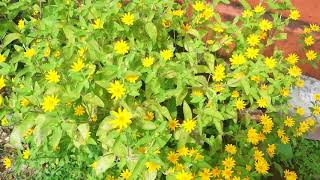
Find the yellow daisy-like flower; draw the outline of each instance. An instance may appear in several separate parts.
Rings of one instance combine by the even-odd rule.
[[[18,23],[18,29],[20,30],[24,29],[25,25],[25,23],[23,19],[20,19]]]
[[[213,80],[218,81],[216,82],[224,81],[222,80],[226,77],[225,72],[225,67],[221,64],[220,64],[216,66],[214,70]]]
[[[317,57],[317,52],[316,52],[313,50],[308,50],[306,53],[307,60],[312,61],[316,59]]]
[[[5,115],[1,120],[1,125],[4,126],[8,126],[9,124],[8,120]]]
[[[232,158],[234,157],[229,157],[225,158],[222,162],[222,163],[225,168],[229,168],[232,169],[236,164],[234,159]]]
[[[291,54],[290,53],[286,59],[288,62],[288,63],[293,65],[297,63],[299,59],[298,55],[294,53]]]
[[[247,61],[244,55],[240,54],[233,54],[231,58],[229,59],[232,65],[239,65],[243,64]]]
[[[203,94],[202,90],[197,88],[198,89],[193,89],[192,92],[192,96],[198,97],[203,96]]]
[[[1,76],[0,79],[0,90],[6,86],[4,78],[4,76]]]
[[[74,115],[79,116],[83,116],[81,115],[85,114],[85,109],[82,105],[78,105],[78,106],[74,108]]]
[[[247,9],[242,12],[242,16],[245,18],[249,18],[253,16],[253,12],[251,10]]]
[[[265,8],[263,6],[259,5],[255,7],[254,10],[255,13],[260,13],[258,14],[263,13],[265,12]]]
[[[165,49],[167,50],[162,50],[160,53],[161,57],[165,60],[166,60],[166,61],[171,59],[173,56],[173,51],[169,49]]]
[[[295,85],[300,88],[304,87],[304,81],[300,79],[296,81]]]
[[[276,65],[276,60],[272,57],[267,57],[265,60],[265,64],[269,69],[273,69]]]
[[[182,128],[187,132],[190,133],[195,129],[196,125],[196,121],[191,119],[189,119],[185,120],[182,124]]]
[[[176,164],[178,163],[179,157],[180,155],[177,153],[170,151],[167,156],[167,161],[168,159],[171,163]]]
[[[226,145],[225,146],[225,151],[228,152],[228,153],[233,155],[236,154],[237,150],[236,146],[235,146],[232,144],[228,144]]]
[[[146,57],[142,60],[143,66],[148,68],[149,67],[154,64],[154,58],[150,56],[148,57]]]
[[[293,127],[295,123],[294,119],[291,117],[287,117],[284,121],[284,125],[288,127]]]
[[[292,67],[288,69],[288,71],[289,75],[293,77],[297,77],[301,76],[302,71],[301,70],[298,66],[292,66]]]
[[[209,170],[211,169],[206,168],[202,170],[199,174],[199,175],[201,179],[202,180],[210,180],[213,176],[211,171]]]
[[[6,57],[2,54],[0,54],[0,63],[6,61]]]
[[[118,112],[114,111],[111,112],[111,113],[115,119],[111,120],[110,123],[111,124],[113,128],[118,129],[120,132],[123,129],[127,128],[132,122],[131,120],[132,116],[130,112],[129,112],[125,109],[118,108]]]
[[[285,180],[297,180],[298,179],[297,174],[293,171],[291,171],[287,169],[284,171],[284,174]]]
[[[82,70],[85,66],[85,65],[82,59],[80,58],[79,58],[74,62],[73,63],[71,67],[71,70],[75,72],[78,72]]]
[[[180,125],[178,120],[174,119],[170,119],[168,122],[168,127],[171,131],[175,131],[177,127],[181,126]]]
[[[1,160],[3,161],[3,166],[4,164],[5,169],[9,169],[12,165],[12,164],[11,160],[7,157],[5,157]]]
[[[296,109],[296,113],[299,115],[303,116],[305,113],[304,108],[300,107],[297,107]]]
[[[272,23],[268,20],[264,19],[259,23],[259,28],[263,31],[267,31],[271,30],[273,26],[272,27]]]
[[[197,1],[192,5],[194,10],[199,11],[203,11],[205,8],[206,7],[204,3],[200,1]]]
[[[239,92],[235,90],[235,91],[232,92],[231,97],[236,98],[237,98],[241,95],[240,94]]]
[[[247,57],[247,58],[252,59],[256,58],[259,54],[259,49],[253,48],[251,47],[247,49],[245,53]]]
[[[114,46],[114,49],[117,54],[123,55],[128,53],[129,49],[129,47],[126,41],[122,40],[120,40],[116,42]]]
[[[158,171],[161,167],[160,165],[153,162],[146,162],[145,165],[147,167],[148,171],[152,171],[150,172],[154,171]]]
[[[304,43],[308,46],[310,46],[314,44],[315,43],[314,40],[313,36],[311,35],[307,36],[304,38]]]
[[[243,110],[245,108],[246,104],[243,100],[239,99],[237,99],[235,103],[237,111],[238,110]]]
[[[127,14],[126,12],[123,16],[122,14],[121,20],[123,23],[129,26],[132,26],[134,22],[134,15],[129,12]]]
[[[263,108],[267,108],[268,104],[268,103],[266,98],[261,98],[257,100],[258,107]]]
[[[179,17],[184,16],[182,15],[186,12],[185,11],[181,9],[176,9],[178,10],[172,10],[171,13],[173,16],[178,16]]]
[[[154,113],[152,112],[147,112],[144,117],[145,120],[150,121],[154,119]]]
[[[29,159],[30,155],[30,151],[28,150],[24,150],[22,154],[22,158],[26,160]]]
[[[56,96],[52,95],[44,97],[43,103],[42,104],[42,108],[44,111],[45,112],[50,112],[54,110],[57,105],[60,101]]]
[[[314,94],[314,98],[316,101],[320,101],[320,93],[316,93],[318,94]],[[0,87],[0,89],[1,89],[1,88]]]
[[[124,78],[131,83],[136,83],[136,82],[139,78],[139,76],[135,74],[132,74],[128,75]]]
[[[95,19],[92,25],[94,29],[103,29],[104,22],[99,18],[97,19]]]
[[[276,148],[276,145],[274,144],[268,144],[267,152],[270,157],[274,157]]]
[[[34,49],[32,48],[30,49],[29,49],[24,52],[24,56],[28,58],[32,58],[35,54],[36,53]]]
[[[289,93],[289,89],[285,88],[284,88],[280,90],[280,95],[284,97],[288,97],[290,92]]]
[[[247,39],[247,41],[250,46],[254,46],[258,45],[260,41],[260,37],[259,36],[255,34],[251,34]]]
[[[310,24],[309,27],[310,25],[310,30],[314,32],[319,32],[320,30],[320,26],[316,24]]]
[[[267,174],[269,169],[269,165],[267,161],[263,158],[255,162],[255,168],[258,173],[263,175]]]
[[[231,179],[233,172],[234,171],[230,168],[226,168],[223,170],[221,170],[221,174],[223,178],[224,176],[224,179]]]
[[[163,21],[162,19],[162,24],[165,28],[169,28],[171,25],[171,21],[164,19]]]
[[[45,76],[45,79],[50,83],[58,83],[60,80],[60,75],[58,75],[57,71],[53,70],[50,70],[50,72],[49,70]]]
[[[114,82],[110,84],[109,88],[107,89],[110,94],[112,94],[111,99],[113,99],[117,100],[124,96],[126,90],[123,84],[121,84],[121,82],[117,80],[115,81]]]
[[[27,107],[30,103],[30,101],[28,99],[24,98],[20,101],[20,105],[24,107]]]
[[[298,20],[300,17],[301,16],[299,11],[297,10],[291,10],[289,15],[289,19],[296,20]]]
[[[313,109],[312,113],[317,116],[320,116],[320,106],[319,105],[315,105],[311,108]]]
[[[181,172],[180,172],[175,176],[176,180],[190,180],[194,179],[193,175],[190,173],[183,171]]]
[[[46,57],[46,58],[50,56],[51,52],[51,51],[50,47],[47,47],[44,52],[44,57]]]
[[[132,173],[127,169],[125,170],[123,170],[120,175],[123,179],[127,180],[131,177]]]

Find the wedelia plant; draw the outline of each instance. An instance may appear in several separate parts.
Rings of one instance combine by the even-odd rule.
[[[285,39],[284,27],[292,20],[297,20],[301,14],[286,0],[276,3],[271,0],[266,4],[252,7],[244,0],[239,1],[243,8],[242,14],[231,21],[223,21],[214,8],[221,3],[229,3],[229,0],[214,0],[210,3],[203,1],[176,2],[172,0],[135,0],[123,2],[116,0],[57,0],[43,1],[26,0],[18,2],[0,1],[1,23],[0,76],[0,116],[2,126],[13,126],[9,144],[16,150],[13,156],[2,157],[6,169],[20,176],[27,170],[31,171],[35,178],[44,179],[174,179],[181,180],[202,179],[260,179],[277,173],[287,179],[297,179],[298,174],[281,163],[295,157],[291,150],[297,146],[297,142],[316,122],[313,116],[320,115],[320,94],[315,95],[316,103],[312,108],[313,115],[304,119],[303,108],[288,106],[290,89],[296,86],[302,87],[301,70],[297,65],[299,57],[295,54],[284,55],[276,48],[271,56],[264,56],[265,48],[273,45],[275,41]],[[308,47],[315,42],[310,34],[319,32],[319,26],[313,25],[308,30],[304,41]],[[316,52],[309,49],[307,59],[314,62],[319,61]],[[275,10],[289,10],[290,14],[287,19],[276,13],[267,13]],[[288,113],[293,107],[297,112]]]

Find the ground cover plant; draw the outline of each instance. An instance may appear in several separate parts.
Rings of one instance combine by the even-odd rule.
[[[284,29],[290,21],[299,20],[300,14],[288,0],[277,2],[270,0],[265,4],[252,7],[244,0],[239,1],[243,9],[242,15],[225,22],[213,9],[220,3],[229,3],[229,0],[213,0],[210,4],[203,1],[190,1],[182,3],[171,0],[134,0],[130,1],[108,0],[61,0],[41,1],[0,1],[1,18],[0,75],[0,117],[2,126],[13,127],[7,148],[14,149],[12,153],[1,157],[6,172],[12,172],[15,177],[42,179],[166,179],[188,180],[195,179],[256,179],[271,178],[276,174],[285,179],[297,179],[299,174],[290,164],[299,141],[316,124],[315,117],[320,115],[320,94],[316,94],[311,116],[305,118],[303,107],[293,107],[288,104],[290,90],[295,87],[302,87],[301,70],[297,65],[299,59],[314,63],[320,61],[316,51],[312,51],[312,58],[299,57],[293,53],[285,56],[277,47],[271,55],[263,54],[266,48],[274,45],[275,41],[286,39]],[[305,46],[310,50],[315,41],[312,35],[320,30],[316,24],[306,28]],[[289,16],[284,18],[275,10],[288,10]],[[275,13],[265,13],[270,10]]]

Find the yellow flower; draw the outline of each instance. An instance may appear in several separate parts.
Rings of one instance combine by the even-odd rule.
[[[199,175],[201,178],[201,180],[210,180],[212,176],[213,176],[211,171],[209,170],[211,169],[206,168],[202,170],[199,174]]]
[[[28,58],[32,58],[35,54],[36,53],[34,49],[32,48],[30,49],[29,49],[24,52],[24,56]]]
[[[238,98],[240,96],[239,92],[235,90],[234,92],[233,90],[231,97],[236,98]]]
[[[134,15],[129,12],[127,14],[126,12],[123,16],[122,14],[121,20],[123,23],[129,26],[133,25],[134,21]]]
[[[245,108],[246,104],[243,100],[239,99],[237,99],[235,103],[237,111],[238,110],[243,110]]]
[[[175,176],[176,180],[190,180],[194,179],[193,175],[190,173],[183,171],[181,172],[180,172]]]
[[[115,98],[113,99],[117,100],[124,96],[125,94],[126,89],[125,88],[123,84],[121,84],[121,82],[117,80],[115,82],[110,84],[109,88],[107,89],[110,94],[112,94],[111,99]]]
[[[233,172],[231,168],[225,168],[225,169],[221,171],[221,175],[226,179],[230,179],[232,176]]]
[[[320,26],[316,24],[310,24],[310,30],[314,32],[319,32],[320,30]]]
[[[110,124],[112,124],[112,127],[118,129],[120,132],[123,129],[127,128],[132,122],[131,120],[132,116],[130,112],[129,112],[125,109],[118,108],[118,112],[114,111],[111,111],[111,114],[116,118],[112,120],[111,119]]]
[[[255,13],[264,13],[265,12],[265,8],[263,6],[259,5],[255,7],[254,10]]]
[[[307,60],[312,61],[316,59],[317,57],[317,53],[313,50],[308,50],[306,53]]]
[[[272,27],[272,23],[268,20],[264,19],[259,23],[259,28],[263,31],[267,31],[271,30],[273,26]]]
[[[94,24],[92,24],[94,29],[103,29],[104,22],[102,22],[100,18],[96,19],[95,19],[93,23]]]
[[[203,96],[203,93],[201,89],[193,89],[192,92],[192,96],[198,97]]]
[[[44,97],[43,103],[42,104],[42,108],[44,111],[45,112],[50,112],[54,110],[57,105],[60,101],[56,96],[52,95],[50,96],[48,96]]]
[[[85,66],[85,65],[82,59],[80,58],[78,58],[77,61],[73,62],[72,67],[71,65],[71,70],[75,72],[78,72],[82,70]]]
[[[315,105],[311,108],[313,109],[312,113],[317,116],[320,116],[320,106],[319,105]]]
[[[228,153],[233,155],[234,154],[238,151],[237,150],[236,146],[235,146],[232,144],[229,144],[225,145],[225,151],[228,152]]]
[[[27,107],[30,103],[30,101],[28,99],[24,98],[20,101],[20,105],[24,107]]]
[[[147,112],[144,118],[145,120],[150,121],[154,119],[154,113],[152,112]]]
[[[1,120],[1,125],[4,126],[8,126],[9,124],[8,120],[5,115]]]
[[[24,150],[22,154],[22,158],[26,160],[29,159],[30,155],[30,151],[28,150]]]
[[[179,17],[183,16],[184,12],[184,10],[178,9],[176,10],[171,11],[171,14],[174,16],[178,16]]]
[[[205,4],[204,3],[200,1],[196,1],[192,6],[193,6],[194,10],[199,11],[203,11],[205,8]]]
[[[151,66],[151,64],[152,66],[154,62],[154,58],[150,56],[149,57],[145,57],[142,62],[144,67],[148,67],[147,68]]]
[[[300,14],[298,10],[291,10],[289,15],[289,19],[296,20],[298,20],[300,18]]]
[[[2,160],[3,162],[3,166],[4,164],[5,169],[9,169],[12,165],[11,161],[8,157],[4,157]]]
[[[284,171],[284,174],[285,180],[297,180],[298,179],[297,174],[293,171],[291,171],[287,169]]]
[[[297,77],[301,76],[302,71],[301,70],[299,67],[294,65],[295,66],[293,66],[290,68],[288,70],[289,75],[293,77]]]
[[[251,34],[247,39],[247,41],[250,46],[254,46],[258,45],[260,41],[260,37],[259,36],[255,34]]]
[[[120,175],[123,179],[128,180],[132,174],[128,169],[124,170],[123,170]]]
[[[165,28],[169,28],[171,25],[171,21],[164,19],[166,20],[162,20],[162,24]]]
[[[268,104],[268,103],[266,98],[261,98],[257,100],[258,107],[263,108],[267,108]]]
[[[180,125],[178,120],[174,119],[170,119],[168,123],[168,127],[171,131],[175,131],[178,126],[179,128],[179,124]]]
[[[300,87],[304,87],[304,81],[300,79],[298,80],[297,80],[295,84],[297,85],[295,86],[302,88]]]
[[[267,152],[268,154],[271,158],[274,157],[276,148],[276,145],[274,144],[268,144]]]
[[[225,73],[224,70],[225,72],[225,67],[221,64],[220,64],[216,66],[214,72],[213,80],[217,81],[218,82],[223,80],[226,76],[225,77]]]
[[[25,25],[24,20],[22,19],[20,19],[18,23],[18,29],[20,30],[24,29]]]
[[[5,61],[6,59],[6,57],[4,55],[0,54],[0,63]]]
[[[85,110],[83,106],[82,105],[78,105],[78,106],[74,108],[74,115],[79,116],[83,115],[84,113],[85,115]]]
[[[165,60],[166,60],[166,61],[171,59],[173,56],[173,51],[169,49],[165,49],[167,50],[162,50],[160,53],[161,57]]]
[[[291,54],[290,53],[286,59],[288,62],[288,63],[293,65],[297,63],[299,59],[298,55],[294,53]]]
[[[182,124],[182,127],[186,132],[191,133],[194,129],[196,126],[196,121],[191,119],[189,119],[185,120]]]
[[[289,95],[289,89],[285,88],[284,88],[280,90],[280,95],[284,97],[288,97]]]
[[[243,64],[247,61],[245,57],[241,54],[232,54],[232,57],[230,59],[231,64],[234,65],[239,65]]]
[[[267,133],[266,134],[271,132],[272,128],[273,128],[274,124],[272,120],[273,119],[268,116],[269,115],[263,114],[265,115],[261,116],[261,123],[263,126],[263,130],[262,128],[263,133]]]
[[[283,136],[281,137],[281,141],[283,144],[287,144],[289,141],[290,140],[288,136]]]
[[[51,52],[51,51],[50,47],[47,47],[44,52],[44,57],[49,57]]]
[[[273,69],[276,65],[276,60],[272,57],[268,57],[265,59],[265,63],[266,65],[269,69]]]
[[[117,54],[123,55],[127,53],[128,53],[129,49],[129,47],[126,41],[120,40],[116,42],[114,46],[114,50],[115,50]]]
[[[189,155],[189,149],[186,147],[181,147],[181,148],[177,150],[178,155],[181,156],[185,156]]]
[[[296,113],[299,115],[303,116],[304,114],[305,113],[303,108],[301,107],[297,107],[296,109]]]
[[[253,12],[251,10],[247,9],[242,12],[242,16],[245,18],[249,18],[253,16]]]
[[[281,138],[284,136],[285,136],[285,134],[284,130],[280,129],[278,129],[277,131],[277,135],[280,139]]]
[[[295,123],[294,119],[292,117],[288,117],[287,115],[287,117],[284,121],[284,125],[288,127],[293,127]]]
[[[131,82],[129,83],[134,83],[138,80],[139,76],[134,74],[129,74],[131,75],[128,75],[125,77],[127,81]]]
[[[0,90],[6,86],[4,78],[4,76],[1,76],[0,79]]]
[[[178,163],[179,158],[179,154],[174,152],[170,151],[167,156],[167,161],[168,159],[171,163],[175,164]]]
[[[146,162],[145,165],[147,167],[148,171],[158,171],[161,167],[161,166],[153,162]]]
[[[253,48],[251,47],[247,49],[245,53],[247,57],[247,58],[252,59],[256,58],[259,54],[259,49]]]
[[[314,98],[316,101],[320,101],[320,93],[316,93],[318,94],[314,94]],[[1,89],[1,88],[0,87],[0,89]]]
[[[216,167],[212,169],[212,173],[213,177],[218,177],[220,174],[220,169],[219,171],[218,167]]]
[[[60,80],[60,75],[58,75],[57,71],[53,70],[49,70],[45,76],[45,79],[50,83],[58,83]]]
[[[267,174],[269,169],[269,165],[267,161],[263,158],[255,162],[255,168],[258,173],[263,175]]]
[[[304,43],[308,46],[310,46],[314,44],[314,40],[313,36],[309,35],[310,36],[306,36],[304,39]]]
[[[222,163],[225,168],[229,168],[232,169],[236,164],[234,159],[232,158],[234,157],[229,157],[225,158],[222,162]]]
[[[254,144],[252,145],[257,145],[259,142],[259,135],[256,130],[257,129],[253,129],[252,127],[248,130],[247,135],[247,140],[248,142]]]
[[[249,172],[253,169],[252,168],[250,165],[246,165],[245,169]]]

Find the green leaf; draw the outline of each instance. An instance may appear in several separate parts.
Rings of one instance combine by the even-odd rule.
[[[155,123],[150,121],[145,121],[145,119],[142,123],[142,129],[145,130],[152,130],[157,128],[156,124]]]
[[[279,155],[282,159],[283,160],[289,160],[293,158],[293,153],[292,148],[290,144],[277,144],[278,151]]]
[[[91,93],[86,94],[83,98],[84,101],[89,104],[95,105],[100,107],[104,107],[104,102],[96,95],[90,92]]]
[[[242,79],[241,81],[241,85],[242,85],[247,96],[248,95],[250,94],[250,87],[249,80],[247,79]]]
[[[1,46],[1,49],[5,48],[5,47],[13,41],[21,38],[21,34],[17,33],[11,33],[9,34],[5,37]]]
[[[147,33],[151,39],[151,40],[155,42],[157,38],[157,31],[156,27],[152,22],[148,22],[145,26],[145,29]]]
[[[62,136],[62,129],[61,131],[60,127],[58,127],[54,129],[51,138],[50,136],[49,144],[54,148],[52,149],[56,149],[59,144],[60,140]]]
[[[184,101],[183,104],[183,112],[185,121],[187,119],[192,119],[192,112],[190,107],[186,101]]]
[[[97,165],[96,163],[96,168],[95,170],[97,175],[99,175],[103,173],[114,165],[114,155],[105,155],[107,156],[102,156],[97,162],[96,160]]]

